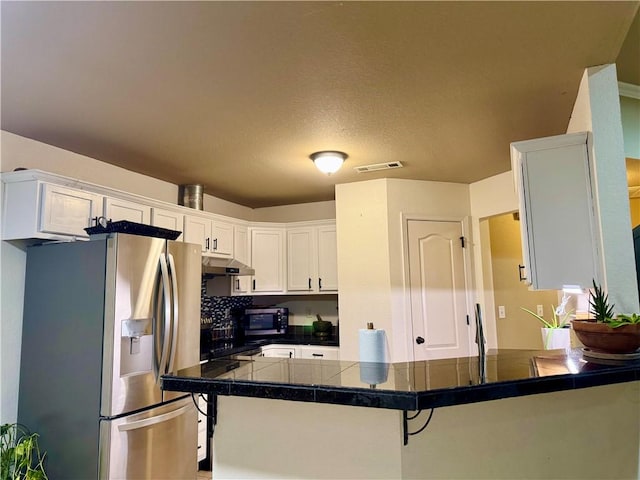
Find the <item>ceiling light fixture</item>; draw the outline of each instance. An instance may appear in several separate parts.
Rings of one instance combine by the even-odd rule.
[[[325,174],[330,175],[340,169],[344,161],[348,158],[348,154],[338,151],[320,151],[311,154],[310,157],[318,169]]]

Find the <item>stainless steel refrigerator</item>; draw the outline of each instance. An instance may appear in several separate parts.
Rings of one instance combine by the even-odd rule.
[[[151,237],[116,233],[93,236],[90,241],[45,244],[28,248],[26,273],[18,420],[40,435],[40,445],[46,452],[49,479],[194,479],[197,471],[197,412],[189,395],[161,391],[159,379],[162,374],[197,364],[199,360],[199,328],[201,288],[201,246]]]

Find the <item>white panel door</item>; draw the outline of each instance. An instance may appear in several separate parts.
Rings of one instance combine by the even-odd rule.
[[[470,328],[467,323],[469,313],[467,304],[464,254],[461,239],[463,232],[461,222],[449,221],[437,221],[407,220],[409,260],[410,295],[414,353],[416,361],[430,359],[468,356],[470,349]]]

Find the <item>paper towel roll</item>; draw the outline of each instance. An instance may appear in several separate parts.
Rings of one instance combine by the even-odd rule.
[[[360,362],[386,362],[386,357],[385,353],[386,347],[386,337],[384,329],[359,329],[359,356]]]
[[[361,382],[371,385],[378,385],[386,382],[388,377],[389,363],[364,363],[360,363],[360,378]]]

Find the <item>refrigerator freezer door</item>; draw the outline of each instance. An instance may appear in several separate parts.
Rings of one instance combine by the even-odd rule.
[[[106,280],[104,329],[103,374],[102,399],[100,413],[104,417],[114,416],[140,409],[162,402],[162,392],[159,387],[157,371],[160,359],[154,352],[154,339],[162,338],[163,309],[158,309],[157,304],[162,302],[162,282],[159,274],[160,258],[165,255],[166,239],[122,234],[112,234],[107,240]]]
[[[100,455],[99,476],[101,480],[153,479],[195,479],[197,471],[197,412],[190,396],[149,410],[112,420],[100,420]]]
[[[170,352],[167,364],[166,373],[175,373],[177,370],[199,364],[201,281],[202,262],[201,257],[201,246],[188,243],[169,241],[167,251],[168,263],[171,279],[172,292],[174,299],[172,306],[173,321],[171,327],[170,345],[176,347]],[[164,401],[184,395],[183,393],[164,391]]]

